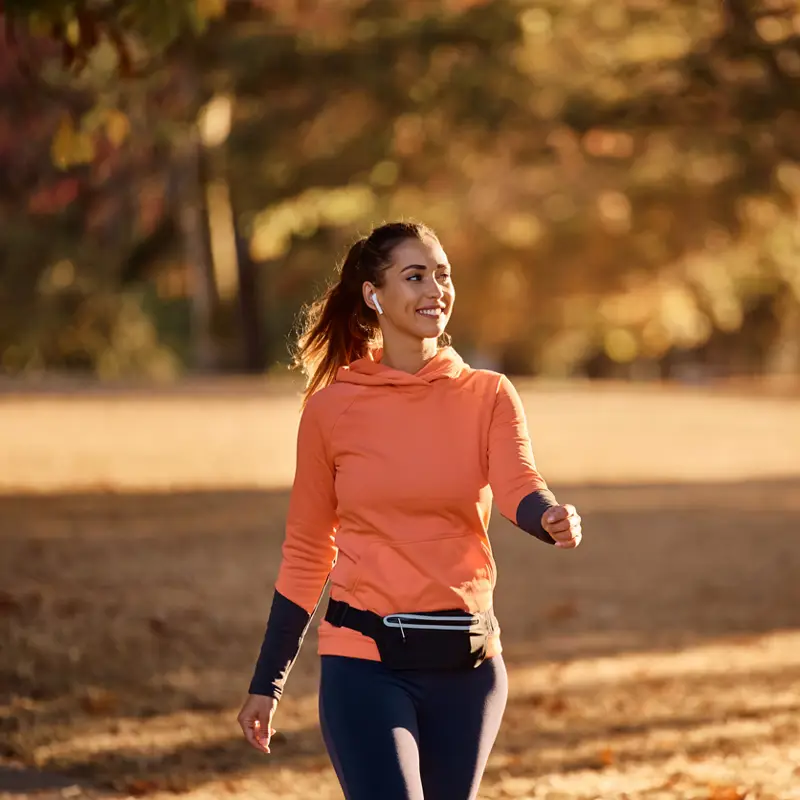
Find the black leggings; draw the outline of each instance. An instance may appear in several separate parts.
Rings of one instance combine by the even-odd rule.
[[[474,800],[505,709],[508,690],[506,669],[501,656],[490,658],[474,669],[446,672],[392,671],[379,662],[338,656],[322,656],[319,705],[322,734],[346,800]]]

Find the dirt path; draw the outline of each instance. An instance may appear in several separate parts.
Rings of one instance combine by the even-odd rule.
[[[717,800],[792,800],[800,791],[800,403],[780,399],[711,398],[684,392],[550,390],[525,394],[540,463],[562,499],[576,503],[583,514],[588,538],[576,553],[557,552],[528,538],[495,515],[491,531],[501,576],[497,599],[512,687],[512,700],[482,788],[482,798]],[[0,764],[47,770],[122,796],[213,798],[240,796],[304,800],[340,798],[317,728],[315,640],[309,637],[277,719],[280,735],[270,759],[246,749],[234,720],[259,645],[279,553],[296,416],[292,398],[252,393],[246,396],[115,398],[99,410],[97,397],[0,402],[3,495],[0,499]]]

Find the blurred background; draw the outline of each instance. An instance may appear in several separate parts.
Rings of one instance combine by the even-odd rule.
[[[287,343],[298,309],[324,287],[351,240],[385,219],[418,217],[437,229],[456,269],[459,305],[451,330],[465,357],[520,374],[683,380],[789,375],[800,373],[800,262],[798,258],[800,21],[796,2],[614,0],[609,2],[419,1],[184,0],[118,3],[8,1],[0,69],[4,108],[0,133],[0,200],[3,212],[0,353],[4,375],[39,375],[44,371],[170,379],[189,371],[263,373],[288,363]]]
[[[270,760],[248,750],[234,722],[262,636],[278,562],[294,462],[301,378],[287,369],[298,312],[324,289],[351,242],[385,220],[416,218],[435,228],[451,260],[458,300],[449,331],[466,362],[511,374],[524,399],[538,464],[560,498],[581,510],[587,539],[573,555],[540,549],[495,513],[491,529],[500,571],[497,600],[513,687],[507,721],[489,765],[481,798],[783,800],[800,796],[800,581],[800,383],[800,1],[780,0],[6,0],[0,3],[0,793],[38,795],[340,798],[317,728],[315,635],[310,633],[281,707],[278,738]]]

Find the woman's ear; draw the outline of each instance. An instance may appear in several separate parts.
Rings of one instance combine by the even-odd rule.
[[[370,308],[379,314],[383,314],[383,311],[378,300],[375,287],[371,282],[365,282],[362,286],[362,292],[364,301],[367,305]]]

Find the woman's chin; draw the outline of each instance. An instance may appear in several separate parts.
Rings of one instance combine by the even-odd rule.
[[[446,330],[447,320],[432,319],[430,320],[422,320],[417,323],[416,328],[422,338],[437,338]]]

